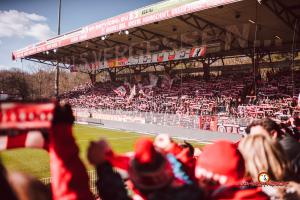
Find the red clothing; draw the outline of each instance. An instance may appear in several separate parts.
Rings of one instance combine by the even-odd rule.
[[[263,193],[261,188],[251,188],[243,189],[237,186],[222,186],[215,190],[211,196],[211,199],[214,200],[253,200],[267,200],[270,198],[264,193]]]
[[[194,172],[195,171],[196,159],[193,157],[189,155],[189,149],[187,148],[183,149],[182,148],[181,152],[176,155],[175,155],[178,160],[183,164],[186,172],[192,180],[196,181],[196,178]]]
[[[240,141],[237,142],[233,144],[237,147],[235,148],[238,148]]]
[[[130,156],[126,155],[121,155],[115,154],[111,152],[112,153],[109,153],[106,157],[107,161],[109,161],[114,167],[125,170],[126,171],[128,171],[130,160],[131,160]]]
[[[72,126],[69,124],[63,124],[59,123],[59,124],[53,126],[50,131],[50,141],[49,148],[50,164],[50,168],[52,179],[51,185],[53,193],[53,200],[93,200],[94,198],[89,188],[89,179],[84,166],[78,155],[79,150],[72,135]]]

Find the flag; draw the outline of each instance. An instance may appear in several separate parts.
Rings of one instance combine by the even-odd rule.
[[[174,79],[170,79],[172,78],[170,76],[166,74],[167,75],[164,75],[161,86],[162,88],[166,88],[171,89]]]
[[[126,94],[126,90],[124,86],[121,86],[113,90],[117,95],[121,96],[125,96]]]
[[[136,85],[134,85],[131,89],[129,98],[128,99],[128,100],[132,100],[133,98],[136,94]]]
[[[191,50],[190,54],[190,58],[199,57],[201,57],[205,55],[206,51],[206,47],[193,47]]]

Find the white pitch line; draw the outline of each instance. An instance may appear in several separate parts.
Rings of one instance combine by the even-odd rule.
[[[103,137],[103,138],[109,140],[107,141],[111,140],[115,140],[126,139],[137,138],[141,136],[129,136],[127,137],[121,137],[107,138]],[[79,142],[84,141],[91,141],[94,139],[78,139],[80,140],[75,140]]]
[[[154,136],[159,134],[155,133],[146,132],[132,131],[126,130],[115,128],[105,127],[101,126],[93,125],[91,127],[102,129],[114,130],[120,132],[125,132],[134,134],[135,133],[143,135],[149,135]],[[172,138],[181,140],[194,141],[199,143],[208,144],[212,144],[213,142],[198,140],[198,139],[182,137],[172,137]],[[134,137],[141,137],[139,136],[131,136]]]

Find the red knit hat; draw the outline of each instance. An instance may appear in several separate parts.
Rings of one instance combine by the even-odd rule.
[[[173,178],[173,174],[172,169],[170,164],[164,156],[155,150],[153,143],[151,139],[139,139],[135,145],[135,157],[131,160],[129,168],[129,177],[138,189],[147,190],[152,190],[156,189],[161,188],[167,185],[171,182]]]
[[[241,154],[236,147],[235,144],[228,141],[219,141],[213,144],[205,146],[200,156],[197,161],[197,164],[195,170],[195,174],[197,178],[201,178],[210,179],[220,183],[221,184],[231,184],[235,183],[239,181],[244,177],[245,171],[245,167],[244,160]]]

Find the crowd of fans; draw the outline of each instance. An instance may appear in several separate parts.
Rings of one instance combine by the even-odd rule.
[[[253,76],[245,74],[230,75],[224,76],[212,77],[209,82],[203,80],[203,78],[198,76],[194,77],[189,76],[181,77],[175,76],[170,84],[165,84],[165,77],[161,77],[155,86],[148,87],[150,82],[147,76],[138,81],[110,83],[112,82],[98,83],[95,86],[89,85],[77,87],[73,91],[63,94],[62,98],[68,101],[73,106],[79,108],[107,109],[148,112],[176,114],[197,115],[216,115],[229,116],[239,118],[261,118],[265,117],[282,118],[299,114],[300,110],[296,108],[297,104],[298,95],[300,91],[300,71],[294,72],[295,80],[292,80],[289,72],[280,71],[276,73],[268,72],[264,78],[256,76],[256,87],[253,83]],[[125,96],[115,92],[115,88],[123,85],[126,91]]]
[[[50,190],[33,178],[17,173],[7,172],[4,167],[0,164],[0,199],[29,200],[90,200],[94,199],[109,200],[166,200],[187,199],[191,200],[210,199],[216,200],[227,199],[242,200],[257,199],[261,200],[274,199],[282,199],[291,200],[300,198],[300,140],[282,132],[280,125],[268,118],[253,121],[246,129],[249,134],[236,143],[222,140],[206,145],[202,148],[196,147],[185,141],[183,143],[175,141],[167,135],[163,134],[156,136],[154,140],[150,138],[141,138],[137,140],[133,151],[121,155],[116,153],[105,140],[94,141],[89,144],[87,157],[91,164],[95,166],[98,177],[96,184],[99,196],[95,196],[90,192],[88,177],[83,163],[79,158],[79,151],[72,133],[74,118],[70,105],[60,106],[56,105],[51,127],[49,131],[49,141],[48,148],[52,181]],[[299,136],[300,126],[300,119],[296,118],[292,126],[294,134]],[[125,172],[122,177],[115,168]]]
[[[47,187],[34,178],[24,174],[7,171],[0,162],[0,199],[25,200],[91,200],[95,199],[108,200],[175,200],[179,199],[200,200],[222,200],[226,199],[241,200],[257,199],[261,200],[274,199],[292,200],[300,199],[300,121],[296,99],[291,93],[299,94],[299,72],[295,72],[296,77],[292,84],[288,73],[282,72],[274,74],[268,73],[265,78],[255,77],[257,85],[253,86],[253,78],[248,75],[212,77],[209,82],[205,82],[199,77],[162,77],[154,82],[145,78],[138,82],[112,83],[98,83],[94,85],[85,85],[61,96],[73,106],[83,108],[135,110],[146,112],[151,112],[192,115],[215,114],[245,118],[257,118],[248,125],[246,130],[247,134],[239,141],[235,143],[224,140],[220,140],[202,147],[195,147],[187,141],[179,142],[162,133],[153,138],[141,138],[137,140],[132,152],[118,155],[106,140],[92,141],[88,148],[87,158],[96,170],[98,178],[96,184],[98,192],[96,196],[90,191],[89,178],[84,165],[79,156],[79,149],[73,136],[72,129],[74,121],[71,106],[67,105],[56,105],[52,119],[51,126],[46,138],[47,143],[44,147],[49,152],[51,179],[51,189]],[[278,115],[291,117],[287,122],[279,124],[270,118]],[[125,90],[119,90],[121,85]]]

